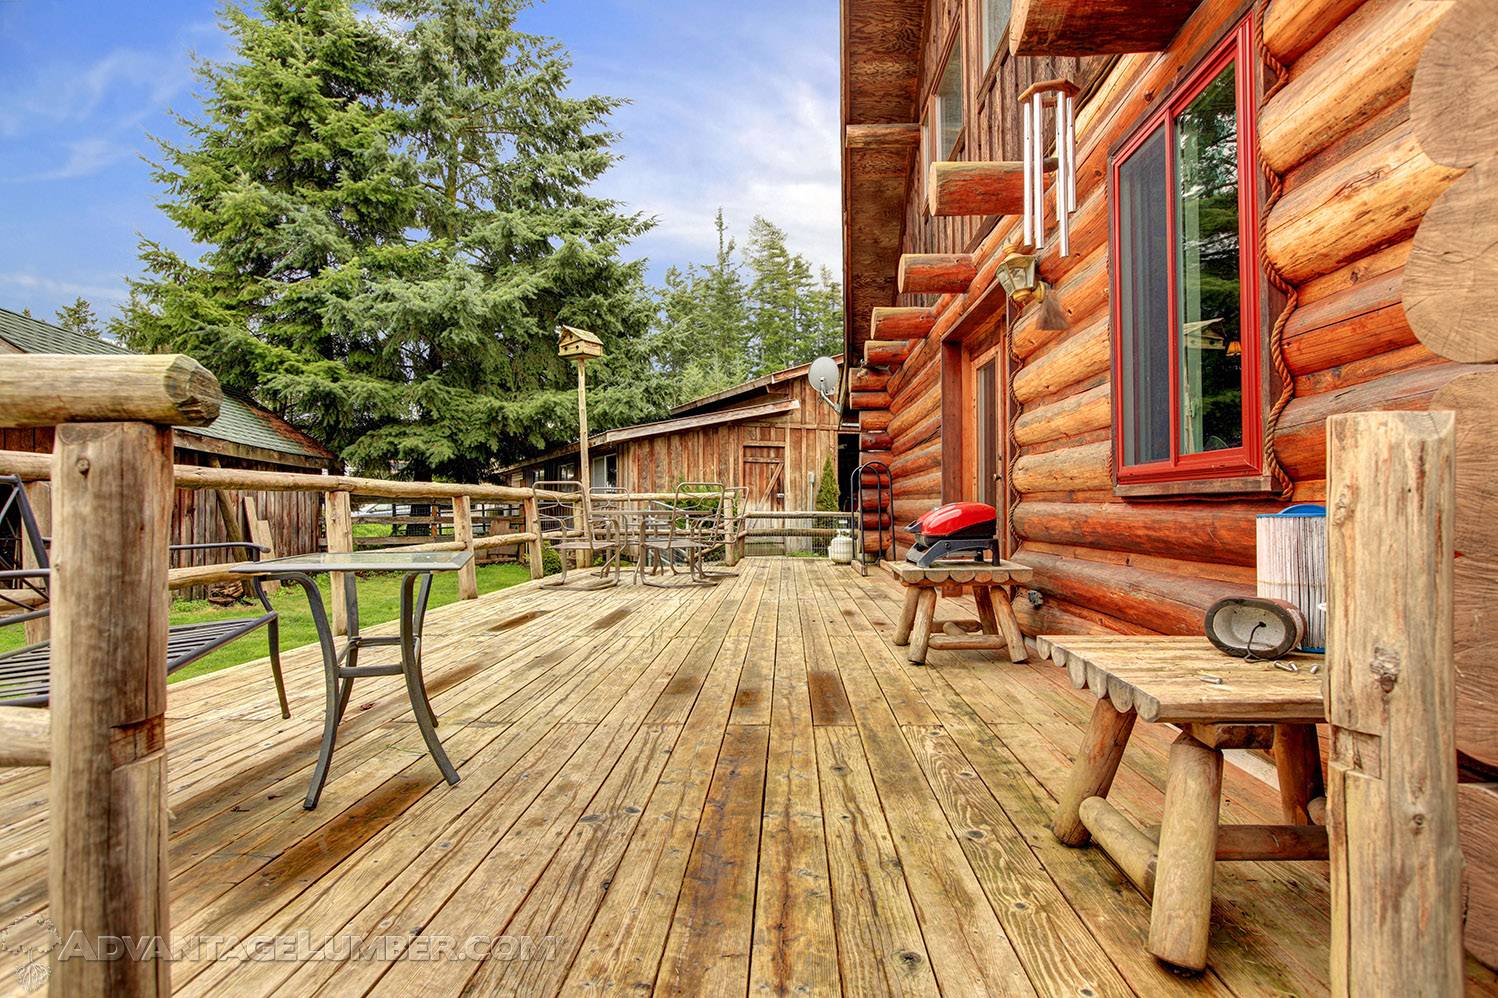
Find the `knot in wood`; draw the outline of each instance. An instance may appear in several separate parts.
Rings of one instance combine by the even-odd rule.
[[[1353,492],[1351,488],[1345,488],[1339,492],[1330,514],[1332,523],[1340,525],[1345,522],[1355,507]]]
[[[79,457],[75,463],[75,470],[82,476],[87,476],[91,468],[91,464],[88,458],[84,457]]]
[[[1396,684],[1401,670],[1401,663],[1397,652],[1381,645],[1375,647],[1369,667],[1385,694],[1391,693]]]

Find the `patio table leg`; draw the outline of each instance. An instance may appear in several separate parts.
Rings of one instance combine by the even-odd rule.
[[[1121,712],[1104,696],[1097,701],[1081,746],[1068,778],[1052,827],[1057,839],[1068,846],[1081,846],[1089,840],[1088,830],[1081,820],[1079,810],[1083,801],[1094,796],[1107,797],[1137,717],[1135,711]]]
[[[928,586],[919,588],[919,599],[913,623],[907,657],[910,662],[916,664],[924,664],[927,658],[930,636],[938,593],[936,588]]]
[[[1219,820],[1222,768],[1222,753],[1182,733],[1170,749],[1164,812],[1160,835],[1148,950],[1159,959],[1185,969],[1197,971],[1205,969],[1209,935],[1212,889]]]
[[[434,715],[425,691],[420,662],[419,635],[420,622],[416,620],[413,592],[417,575],[426,575],[422,597],[423,611],[430,582],[430,573],[408,573],[403,577],[401,592],[400,641],[402,667],[415,719],[429,752],[449,785],[456,785],[460,779],[436,734]]]
[[[909,643],[920,597],[921,589],[908,585],[905,589],[904,603],[894,640],[895,645],[904,646]]]
[[[339,657],[335,648],[331,625],[315,582],[308,576],[301,574],[279,574],[273,577],[284,583],[291,583],[300,586],[306,594],[322,654],[325,673],[326,691],[325,722],[318,758],[304,803],[304,809],[311,810],[316,808],[327,774],[336,738],[336,730],[351,687],[351,680],[339,681]]]

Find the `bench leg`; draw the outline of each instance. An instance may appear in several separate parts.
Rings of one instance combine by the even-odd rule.
[[[921,592],[919,588],[911,586],[905,588],[905,597],[901,615],[894,639],[895,645],[906,646],[909,642]]]
[[[993,598],[993,586],[973,586],[974,598],[985,633],[1003,635],[1011,662],[1018,664],[1027,661],[1028,656],[1021,629],[1012,607],[1001,588],[999,600],[996,604]]]
[[[1079,811],[1083,801],[1094,796],[1106,798],[1120,763],[1137,716],[1134,711],[1119,712],[1107,698],[1098,699],[1060,801],[1052,829],[1058,840],[1069,846],[1083,846],[1089,839],[1088,830],[1081,820]]]
[[[934,587],[923,587],[917,590],[919,594],[917,607],[912,627],[907,657],[910,662],[916,664],[924,664],[926,660],[938,593]]]
[[[1312,725],[1294,724],[1277,724],[1275,728],[1273,754],[1276,766],[1283,812],[1287,823],[1295,825],[1313,824],[1309,811],[1310,801],[1325,796],[1316,727]]]
[[[1223,755],[1184,733],[1171,745],[1165,803],[1159,845],[1148,949],[1155,957],[1186,970],[1199,971],[1205,969],[1209,935],[1213,877],[1218,833]]]

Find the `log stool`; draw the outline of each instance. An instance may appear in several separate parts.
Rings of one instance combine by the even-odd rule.
[[[1031,568],[1006,561],[990,564],[967,561],[942,561],[925,568],[908,562],[886,560],[882,564],[905,589],[905,599],[895,643],[908,646],[908,661],[924,665],[929,650],[985,650],[1006,651],[1011,661],[1020,664],[1028,659],[1023,636],[1004,586],[1031,580]],[[979,616],[977,620],[958,620],[939,623],[934,619],[938,596],[958,597],[967,589],[971,589]]]
[[[1152,903],[1148,950],[1162,961],[1198,972],[1206,967],[1214,865],[1219,860],[1326,860],[1328,853],[1324,795],[1315,725],[1325,721],[1319,667],[1323,656],[1293,654],[1278,662],[1250,661],[1226,656],[1202,637],[1110,636],[1044,636],[1037,639],[1039,651],[1067,670],[1073,686],[1093,692],[1098,700],[1057,809],[1052,831],[1065,845],[1080,846],[1094,840]],[[1162,826],[1140,830],[1106,800],[1136,719],[1177,725],[1183,730],[1170,749]],[[1223,755],[1225,748],[1272,748],[1279,778],[1284,825],[1219,825]]]

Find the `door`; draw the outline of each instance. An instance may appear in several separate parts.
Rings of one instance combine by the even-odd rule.
[[[998,533],[1001,551],[1006,558],[1010,554],[1007,528],[1009,496],[1006,481],[1007,434],[1006,429],[1007,407],[1004,403],[1005,382],[1001,359],[996,354],[977,366],[974,372],[973,391],[975,478],[976,499],[994,507],[997,512]]]
[[[786,444],[780,442],[764,441],[753,441],[742,444],[741,468],[741,480],[746,491],[747,508],[751,510],[784,511],[785,487],[784,469]]]

